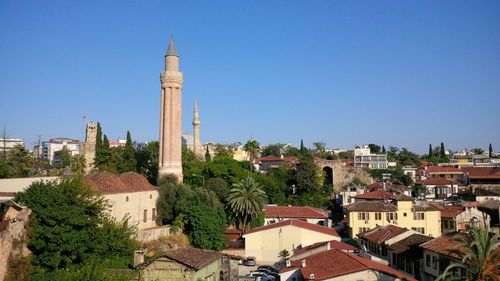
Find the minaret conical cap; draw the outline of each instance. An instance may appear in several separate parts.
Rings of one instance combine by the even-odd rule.
[[[178,53],[177,53],[175,45],[173,39],[171,39],[165,56],[175,56],[179,57]]]

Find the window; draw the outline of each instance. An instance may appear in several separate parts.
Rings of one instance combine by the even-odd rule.
[[[152,220],[155,221],[156,219],[156,209],[154,208],[152,208]]]
[[[429,267],[431,266],[431,256],[428,254],[426,254],[426,266]]]
[[[369,213],[358,213],[358,220],[369,220]]]
[[[397,264],[397,255],[394,253],[392,253],[392,264],[395,265]]]
[[[152,194],[150,194],[150,199],[152,199]]]
[[[382,218],[381,219],[382,216],[380,212],[376,213],[375,214],[375,220],[381,220]]]
[[[425,234],[425,228],[421,227],[412,227],[412,230],[416,231],[420,233]]]
[[[432,256],[432,267],[433,269],[437,269],[438,263],[438,258],[436,256]]]
[[[404,217],[407,217],[407,213],[405,211],[403,214]]]
[[[147,222],[147,210],[144,210],[143,217],[143,222]]]
[[[369,228],[365,227],[361,227],[357,230],[359,230],[359,233],[363,233],[369,230]]]
[[[425,218],[425,213],[421,212],[415,212],[417,213],[413,213],[413,219],[416,220],[424,220]]]
[[[129,200],[129,197],[127,195],[126,197],[126,202],[130,201]]]
[[[389,221],[397,220],[397,213],[386,213],[386,219]]]

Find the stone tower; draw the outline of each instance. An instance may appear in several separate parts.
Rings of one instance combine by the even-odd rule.
[[[81,144],[80,147],[80,154],[84,156],[85,162],[85,172],[87,173],[91,171],[93,167],[94,163],[96,150],[97,128],[97,123],[92,122],[88,122],[86,126],[86,134],[85,143]]]
[[[201,151],[200,150],[200,141],[199,128],[200,124],[199,117],[197,100],[195,97],[194,106],[194,110],[193,115],[194,113],[192,125],[193,125],[193,151],[195,155],[200,155]]]
[[[181,153],[182,107],[182,95],[183,75],[179,70],[179,55],[177,54],[174,42],[171,39],[165,57],[165,71],[160,73],[161,87],[160,129],[159,175],[174,174],[180,182],[183,178],[182,170]]]

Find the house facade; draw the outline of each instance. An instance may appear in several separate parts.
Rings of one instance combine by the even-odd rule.
[[[453,206],[440,206],[441,212],[441,225],[443,233],[448,232],[458,231],[465,230],[470,226],[475,225],[485,225],[489,226],[491,220],[489,215],[481,211],[477,207]]]
[[[420,234],[412,234],[388,246],[389,265],[392,267],[412,276],[416,279],[421,280],[425,274],[423,262],[423,250],[420,245],[433,239],[432,237],[427,236]]]
[[[340,241],[340,237],[334,229],[314,224],[299,220],[286,220],[280,222],[252,229],[242,236],[245,238],[245,255],[255,257],[258,263],[273,264],[280,260],[280,252],[286,250],[291,254],[300,249],[318,242],[329,241],[333,240]]]
[[[435,237],[441,235],[441,214],[438,208],[425,201],[415,201],[411,198],[403,195],[399,195],[385,200],[379,200],[359,201],[349,205],[345,208],[347,219],[347,223],[351,237],[354,237],[359,234],[379,226],[384,226],[392,224],[402,228],[412,229],[423,234]]]

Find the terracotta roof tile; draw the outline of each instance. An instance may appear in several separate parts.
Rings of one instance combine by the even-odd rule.
[[[389,212],[393,212],[397,211],[397,207],[394,205],[385,205],[383,202],[379,201],[358,201],[346,206],[346,210],[349,211],[370,211]]]
[[[328,217],[327,213],[321,209],[308,206],[303,207],[289,206],[267,206],[265,213],[265,218],[310,218],[327,219]]]
[[[119,193],[123,193],[143,191],[156,190],[156,188],[150,184],[145,177],[137,173],[132,172],[123,174],[118,176],[109,172],[101,172],[87,175],[84,177],[84,181],[90,183],[93,189],[98,192],[104,194]]]
[[[429,166],[425,169],[427,173],[462,173],[464,172],[460,169],[455,167],[437,166]]]
[[[315,243],[311,245],[304,247],[296,251],[295,251],[293,256],[299,255],[314,249],[324,246],[328,243],[330,244],[330,248],[332,249],[336,249],[346,251],[354,251],[359,250],[359,249],[351,245],[341,242],[334,240],[330,240],[332,241],[327,241]]]
[[[413,234],[399,241],[388,246],[388,247],[393,253],[398,254],[405,253],[405,255],[409,254],[411,254],[407,252],[421,252],[421,248],[418,246],[433,239],[432,237],[427,236],[420,234]]]
[[[441,212],[441,217],[455,217],[461,213],[465,211],[465,207],[461,206],[442,206],[441,208],[440,206]]]
[[[465,172],[468,173],[469,178],[474,179],[500,179],[500,167],[465,167],[461,169]]]
[[[390,183],[386,183],[386,189],[406,190],[410,190],[410,187],[403,185],[398,185]],[[364,187],[367,189],[383,189],[383,183],[381,182],[375,182]]]
[[[289,225],[310,230],[338,237],[340,237],[336,231],[332,228],[327,227],[315,224],[312,224],[304,221],[293,219],[289,219],[291,220],[286,220],[276,223],[252,229],[246,233],[249,234],[275,228],[287,226]]]
[[[455,241],[461,237],[455,232],[451,233],[444,234],[428,242],[421,245],[422,248],[438,253],[449,256],[454,258],[461,259],[458,255],[449,251],[450,250],[457,250],[462,253],[466,253],[466,249],[461,246],[459,241]]]
[[[353,197],[353,198],[360,199],[382,200],[386,200],[392,198],[393,196],[392,194],[384,190],[377,190],[375,191],[374,191],[358,195],[354,196]]]
[[[452,185],[450,184],[458,185],[458,183],[452,180],[446,178],[436,177],[432,177],[434,178],[426,179],[421,181],[417,181],[416,184],[429,185]]]
[[[384,226],[380,226],[366,232],[356,235],[359,237],[366,240],[371,241],[377,244],[381,244],[385,242],[385,241],[403,233],[408,231],[408,229],[399,227],[394,225],[388,225]]]
[[[307,257],[303,259],[299,259],[291,262],[291,266],[281,270],[283,272],[295,269],[299,269],[305,281],[310,279],[311,274],[314,274],[314,280],[324,280],[349,274],[367,270],[372,270],[376,271],[405,280],[411,281],[415,281],[417,280],[396,270],[386,265],[373,261],[348,253],[333,248],[332,250],[321,252]],[[306,261],[306,266],[301,268],[302,260]]]

